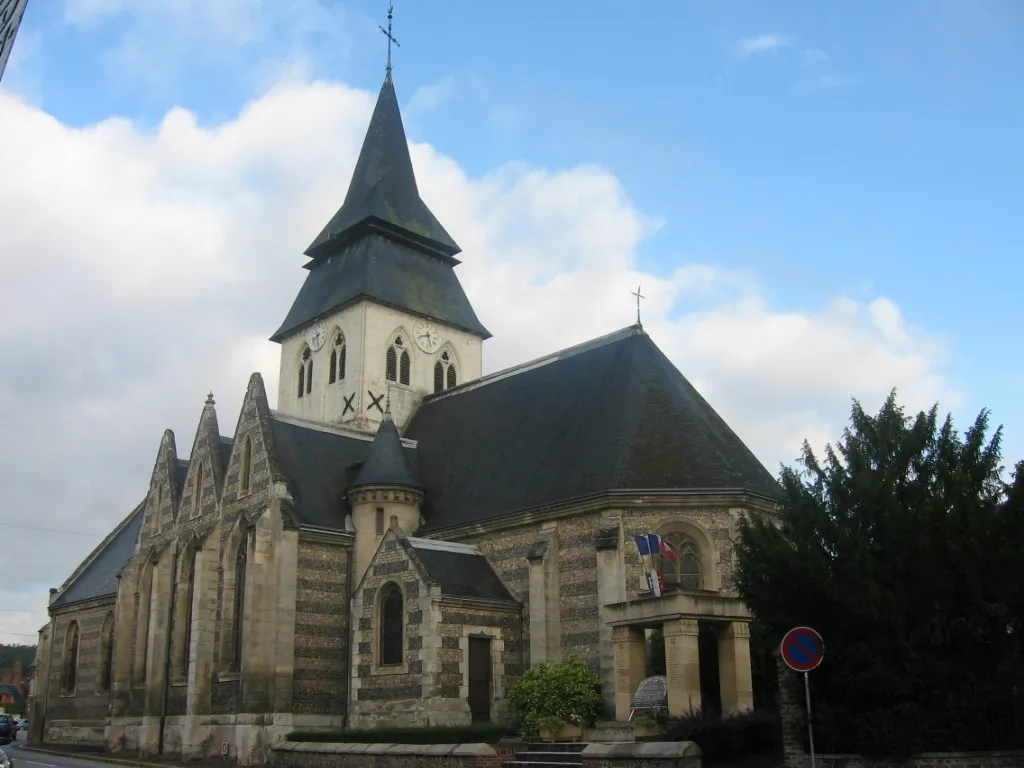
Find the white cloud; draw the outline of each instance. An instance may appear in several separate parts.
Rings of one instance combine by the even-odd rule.
[[[791,41],[787,36],[776,34],[763,34],[739,39],[732,47],[732,54],[739,58],[745,58],[774,51],[787,46]]]
[[[337,84],[293,81],[275,87],[225,124],[202,128],[191,113],[173,109],[153,132],[118,118],[77,130],[0,91],[0,145],[20,148],[6,157],[1,195],[0,355],[5,363],[0,383],[0,481],[5,490],[5,521],[104,534],[142,498],[163,428],[175,428],[179,453],[187,455],[207,389],[216,392],[222,433],[231,434],[250,371],[261,370],[276,401],[277,347],[265,340],[282,320],[304,276],[302,251],[340,204],[373,103],[373,95]],[[493,370],[633,323],[636,306],[628,292],[643,284],[645,328],[771,469],[795,456],[804,436],[816,442],[835,437],[846,420],[851,394],[874,408],[894,385],[910,407],[957,401],[942,375],[944,344],[906,321],[896,305],[882,297],[865,304],[840,297],[802,312],[771,307],[754,276],[680,258],[669,274],[647,275],[637,265],[642,241],[660,225],[635,209],[617,178],[598,166],[556,171],[509,164],[481,178],[468,178],[455,161],[420,143],[412,148],[422,195],[465,251],[458,273],[484,324],[496,335],[485,346],[486,369]],[[45,621],[40,597],[66,577],[98,539],[4,528],[7,551],[48,551],[47,558],[26,558],[7,578],[14,591],[26,594],[25,616],[7,630],[33,632]]]

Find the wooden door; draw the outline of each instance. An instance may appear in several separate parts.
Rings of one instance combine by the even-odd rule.
[[[472,722],[490,722],[491,689],[492,685],[491,673],[492,669],[491,658],[491,639],[483,637],[470,637],[468,649],[468,701],[471,714]]]

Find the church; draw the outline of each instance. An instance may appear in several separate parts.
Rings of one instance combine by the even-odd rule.
[[[779,491],[774,478],[649,337],[640,323],[499,372],[483,374],[483,346],[489,336],[457,278],[460,248],[420,197],[389,67],[342,206],[307,249],[306,280],[271,339],[280,345],[280,378],[274,411],[260,373],[252,373],[232,434],[224,435],[213,397],[206,399],[188,452],[165,430],[139,503],[49,598],[49,621],[40,631],[30,739],[39,744],[95,744],[133,755],[222,756],[245,765],[267,763],[271,745],[292,731],[510,721],[506,692],[527,667],[577,654],[599,675],[609,720],[628,721],[633,696],[645,674],[645,637],[658,626],[664,631],[669,711],[680,714],[712,703],[726,713],[752,706],[748,611],[734,592],[734,543],[742,516],[775,512]],[[657,554],[644,566],[633,537],[659,533],[676,557]],[[699,658],[714,653],[718,672],[709,684]],[[664,591],[646,576],[651,567],[662,573]]]

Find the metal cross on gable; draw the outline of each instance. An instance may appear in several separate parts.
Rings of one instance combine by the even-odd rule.
[[[399,43],[392,33],[393,3],[389,3],[387,18],[388,18],[388,24],[386,29],[380,24],[379,29],[388,38],[387,61],[386,70],[389,74],[392,69],[391,47],[393,42],[396,47],[400,47]]]
[[[641,299],[646,299],[640,292],[641,285],[638,285],[638,289],[634,292],[629,292],[636,297],[637,311],[637,325],[641,327],[640,303]]]

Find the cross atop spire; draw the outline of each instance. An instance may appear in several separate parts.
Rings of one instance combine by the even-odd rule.
[[[635,292],[629,292],[636,297],[637,313],[637,327],[642,328],[641,318],[640,311],[640,301],[645,298],[640,292],[641,287],[640,284]]]
[[[389,3],[387,18],[388,18],[388,24],[386,30],[382,25],[378,25],[380,30],[388,39],[387,59],[386,72],[390,75],[392,68],[392,54],[391,47],[393,42],[396,47],[400,47],[399,43],[392,33],[393,3]]]

